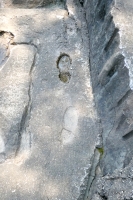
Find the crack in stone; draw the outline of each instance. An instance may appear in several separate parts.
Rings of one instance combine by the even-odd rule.
[[[18,139],[18,143],[15,155],[17,156],[19,152],[21,144],[22,136],[24,130],[26,130],[29,125],[29,120],[30,122],[31,113],[30,115],[32,108],[32,86],[33,88],[32,76],[33,70],[35,66],[36,60],[36,56],[38,52],[38,50],[37,46],[32,43],[33,44],[27,43],[15,43],[12,45],[25,45],[23,44],[33,46],[36,50],[30,70],[29,75],[29,82],[28,97],[29,97],[28,100],[27,106],[25,108],[21,119],[19,132]],[[32,145],[31,137],[31,133],[30,135],[30,139],[29,143],[30,149]]]
[[[93,157],[92,161],[91,168],[90,172],[88,176],[88,181],[85,195],[83,200],[89,200],[90,196],[90,193],[91,187],[96,177],[96,171],[99,164],[100,160],[101,159],[100,154],[97,149],[98,148],[95,148]]]
[[[31,42],[27,43],[29,42],[14,42],[11,44],[15,46],[16,45],[26,45],[33,46],[36,50],[38,53],[38,46]]]
[[[108,200],[108,197],[104,195],[99,194],[99,195],[102,199],[103,200]]]

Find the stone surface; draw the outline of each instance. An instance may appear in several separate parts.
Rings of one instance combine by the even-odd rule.
[[[107,200],[129,200],[133,199],[133,161],[132,157],[133,153],[133,90],[132,50],[133,32],[132,34],[133,5],[132,0],[125,1],[123,0],[74,0],[58,1],[36,0],[32,1],[5,0],[1,0],[0,6],[0,117],[0,192],[2,200],[26,199],[31,200]]]
[[[62,0],[1,0],[0,3],[0,7],[3,8],[37,8],[49,6],[51,4],[59,4],[63,2]]]
[[[122,0],[98,1],[91,1],[89,0],[84,2],[84,6],[86,14],[86,18],[88,26],[90,41],[90,62],[92,82],[97,108],[101,119],[102,127],[102,134],[103,146],[100,151],[102,150],[103,154],[101,158],[95,174],[95,178],[88,192],[88,200],[97,198],[110,200],[115,199],[123,200],[128,199],[132,199],[133,197],[131,190],[132,181],[131,177],[124,172],[130,173],[132,168],[132,156],[133,148],[132,144],[133,140],[132,121],[133,116],[132,107],[133,96],[132,87],[132,46],[132,22],[133,14],[132,16],[133,5],[132,1],[126,2]]]
[[[11,156],[14,156],[19,148],[21,136],[21,132],[23,131],[25,121],[25,117],[26,119],[28,114],[28,109],[30,98],[28,93],[29,91],[30,77],[30,73],[32,69],[32,65],[34,60],[34,50],[32,46],[22,45],[18,45],[10,50],[10,55],[8,59],[5,64],[1,67],[0,74],[0,101],[1,107],[0,105],[1,121],[1,143],[3,143],[4,148],[3,146],[4,152],[3,150],[2,153],[2,158],[4,153],[6,159]]]
[[[72,1],[67,1],[67,11],[61,6],[49,6],[48,8],[34,9],[0,9],[0,24],[1,34],[0,39],[2,51],[1,57],[0,84],[0,115],[1,119],[0,142],[0,156],[1,161],[0,168],[0,192],[2,200],[26,199],[31,200],[35,199],[42,200],[68,200],[83,199],[88,181],[91,185],[93,178],[89,179],[89,175],[93,176],[100,154],[97,152],[95,159],[95,148],[100,126],[95,106],[90,77],[89,66],[89,59],[88,34],[82,7]],[[96,160],[93,169],[91,166],[93,160]],[[9,39],[3,36],[8,33]]]

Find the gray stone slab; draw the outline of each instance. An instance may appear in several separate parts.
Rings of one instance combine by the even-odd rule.
[[[1,115],[6,116],[8,125],[3,124],[3,134],[5,138],[9,138],[5,147],[2,139],[0,139],[1,147],[1,152],[5,152],[6,156],[10,151],[16,152],[14,149],[8,151],[8,146],[14,147],[10,141],[10,137],[18,144],[17,155],[10,157],[7,156],[6,161],[0,165],[0,193],[3,200],[13,199],[60,200],[75,200],[84,195],[88,178],[91,168],[92,159],[94,155],[95,145],[99,131],[99,123],[95,107],[90,77],[89,66],[88,38],[87,29],[83,20],[82,8],[78,14],[71,1],[68,7],[71,17],[69,17],[67,11],[58,7],[52,7],[48,9],[34,9],[30,10],[22,9],[16,9],[12,10],[6,9],[0,10],[0,27],[1,31],[10,32],[14,37],[10,44],[11,52],[7,61],[2,67],[1,73],[2,79],[0,82],[5,85],[1,92],[3,96],[1,102],[0,109]],[[8,132],[10,127],[12,127],[12,133]],[[21,125],[21,129],[17,129]],[[63,74],[62,78],[59,76]]]

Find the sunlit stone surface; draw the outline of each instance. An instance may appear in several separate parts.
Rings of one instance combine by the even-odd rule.
[[[17,199],[40,200],[69,200],[82,199],[85,193],[87,183],[94,154],[96,139],[99,132],[99,123],[95,107],[90,78],[89,66],[88,37],[87,31],[82,10],[78,14],[76,5],[71,2],[67,5],[70,10],[70,17],[64,8],[64,4],[57,6],[53,5],[48,8],[34,9],[0,9],[0,26],[2,33],[11,36],[7,46],[8,50],[8,57],[5,56],[6,50],[2,43],[7,43],[7,39],[2,35],[0,39],[1,48],[4,53],[1,55],[1,59],[6,61],[1,65],[0,76],[0,116],[1,114],[0,149],[0,193],[3,200],[13,200]]]

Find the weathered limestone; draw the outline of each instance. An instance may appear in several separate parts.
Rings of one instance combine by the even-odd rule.
[[[27,117],[28,113],[28,109],[30,102],[29,90],[30,80],[30,73],[32,69],[32,65],[34,60],[34,56],[35,52],[32,46],[20,45],[17,46],[10,50],[11,52],[9,58],[6,63],[2,66],[0,73],[0,97],[1,95],[0,101],[1,107],[0,105],[1,121],[1,140],[3,140],[4,146],[4,151],[1,152],[2,156],[2,160],[3,158],[3,154],[5,155],[5,159],[11,156],[12,156],[16,155],[18,150],[19,150],[20,146],[21,135],[25,125],[25,120]]]
[[[132,111],[133,99],[132,85],[133,81],[132,74],[132,43],[133,39],[132,26],[131,22],[133,17],[132,13],[133,7],[133,2],[129,0],[129,1],[118,0],[114,1],[113,0],[107,1],[103,0],[99,1],[89,0],[84,2],[84,6],[86,13],[86,18],[88,26],[90,41],[90,60],[91,74],[96,103],[101,120],[102,126],[102,132],[103,146],[101,150],[103,153],[96,171],[95,178],[91,186],[88,190],[88,200],[93,199],[106,199],[110,200],[118,199],[123,200],[128,199],[132,199],[133,195],[131,190],[133,184],[131,172],[132,166],[133,144],[133,122],[132,124],[133,115]]]
[[[69,0],[65,1],[47,0],[5,0],[1,0],[0,6],[0,117],[0,192],[2,200],[26,199],[31,200],[108,200],[129,200],[133,199],[133,193],[132,189],[133,183],[133,161],[132,157],[133,153],[133,92],[132,47],[133,35],[132,30],[133,12],[133,5],[132,0]]]
[[[89,68],[88,34],[83,11],[79,4],[77,5],[71,1],[67,1],[67,11],[61,6],[49,6],[49,8],[33,9],[0,9],[0,28],[2,33],[11,35],[13,37],[8,41],[4,38],[1,39],[7,44],[7,49],[3,46],[3,42],[0,43],[3,53],[1,57],[0,84],[0,117],[1,115],[0,148],[1,161],[0,168],[0,192],[2,200],[26,199],[31,200],[37,199],[50,200],[82,200],[85,194],[87,183],[92,183],[94,172],[100,157],[100,153],[96,149],[96,142],[99,132],[100,125],[95,106],[92,90]],[[7,51],[9,52],[7,59],[5,55]],[[95,164],[91,167],[95,159]]]

